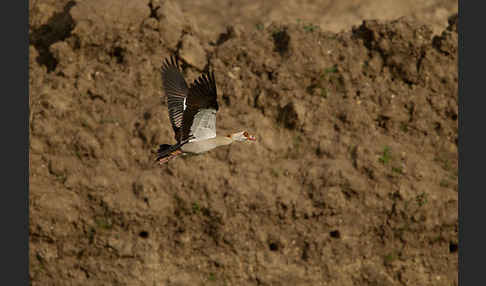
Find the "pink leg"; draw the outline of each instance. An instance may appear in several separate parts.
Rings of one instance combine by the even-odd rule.
[[[182,151],[178,150],[177,150],[173,152],[168,156],[164,158],[162,158],[158,161],[159,165],[162,165],[175,158],[181,154],[182,154]]]

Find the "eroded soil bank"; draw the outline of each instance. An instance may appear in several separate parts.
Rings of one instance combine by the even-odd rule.
[[[236,23],[214,38],[193,22],[189,14],[172,1],[85,1],[31,1],[30,60],[30,274],[32,285],[457,285],[458,255],[457,131],[458,125],[457,16],[450,17],[447,27],[435,36],[431,28],[412,17],[389,21],[367,21],[341,33],[325,32],[306,23],[267,23],[250,28]],[[219,93],[218,132],[225,133],[247,130],[259,137],[257,144],[236,144],[211,151],[205,155],[175,160],[161,168],[153,164],[151,154],[158,144],[173,142],[160,76],[161,62],[174,52],[184,60],[184,72],[191,81],[207,67],[214,69]]]

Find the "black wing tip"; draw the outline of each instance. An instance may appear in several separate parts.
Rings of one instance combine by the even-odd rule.
[[[162,70],[166,70],[172,67],[178,70],[180,70],[180,63],[178,57],[174,55],[172,55],[164,59],[163,63]]]
[[[214,109],[219,110],[219,106],[217,102],[217,90],[215,81],[214,70],[209,71],[209,70],[200,75],[192,84],[191,87],[197,93],[202,96],[206,97],[210,97],[210,104]]]
[[[215,81],[214,70],[208,70],[201,75],[194,81],[193,86],[196,87],[205,87],[210,91],[216,92],[216,85]]]
[[[161,159],[168,157],[173,150],[174,152],[175,147],[174,145],[166,144],[162,144],[159,147],[158,151],[157,149],[157,156],[156,161],[158,161]]]

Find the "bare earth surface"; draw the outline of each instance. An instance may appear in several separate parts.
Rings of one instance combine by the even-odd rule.
[[[457,1],[253,1],[259,5],[246,1],[143,1],[90,0],[76,1],[30,0],[30,251],[30,284],[36,285],[457,285],[458,252],[457,138],[458,134]],[[174,53],[183,58],[185,75],[191,80],[208,66],[215,70],[219,94],[218,132],[225,134],[247,129],[258,137],[258,143],[223,146],[204,155],[176,159],[161,168],[153,164],[152,151],[161,143],[174,143],[160,77],[162,59]]]

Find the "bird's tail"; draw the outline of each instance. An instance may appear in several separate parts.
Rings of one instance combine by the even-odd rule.
[[[194,138],[193,136],[189,136],[188,138],[173,145],[167,144],[161,144],[157,152],[157,157],[156,161],[160,164],[166,163],[168,161],[183,153],[181,149],[182,146],[187,143],[192,139]]]

